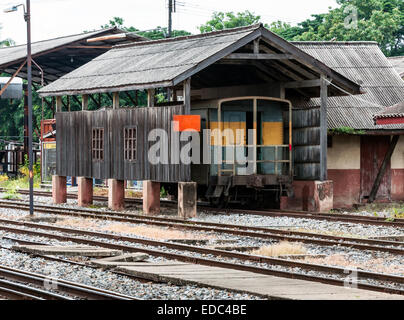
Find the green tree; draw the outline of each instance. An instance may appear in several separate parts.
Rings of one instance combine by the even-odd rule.
[[[159,26],[154,29],[145,31],[141,31],[133,26],[128,27],[124,25],[124,19],[119,17],[115,17],[110,20],[108,24],[101,26],[104,30],[105,29],[113,27],[116,27],[127,32],[134,32],[142,36],[151,40],[155,40],[162,39],[166,38],[168,34],[168,28],[163,28]],[[173,30],[172,37],[174,37],[190,35],[190,33],[184,30]]]
[[[288,26],[280,29],[280,35],[285,37],[288,40],[313,41],[327,41],[331,40],[342,41],[374,41],[378,42],[381,48],[386,55],[400,55],[404,54],[404,4],[403,0],[336,0],[340,7],[333,9],[329,9],[329,13],[312,15],[313,18],[299,23],[297,28]],[[350,18],[357,14],[356,24],[352,24]]]
[[[261,22],[261,17],[256,15],[250,11],[246,10],[246,11],[235,14],[234,12],[225,12],[227,13],[219,12],[214,12],[212,16],[211,20],[207,21],[204,25],[199,26],[200,32],[203,33],[221,30],[226,29],[239,27],[252,25]]]

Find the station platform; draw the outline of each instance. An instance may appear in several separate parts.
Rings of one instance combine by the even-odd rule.
[[[227,289],[257,295],[267,299],[308,300],[400,300],[404,300],[404,296],[353,288],[348,288],[296,279],[283,278],[243,271],[177,262],[166,262],[164,263],[134,263],[130,266],[119,267],[117,270],[148,280],[164,282],[180,285],[192,284],[220,289]]]

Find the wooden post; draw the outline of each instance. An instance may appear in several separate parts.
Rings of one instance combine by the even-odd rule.
[[[62,100],[62,96],[57,96],[56,99],[56,112],[62,112],[62,108],[63,104]]]
[[[82,95],[82,108],[83,112],[84,110],[88,110],[88,95]]]
[[[148,107],[154,107],[155,105],[155,89],[150,89],[147,91],[148,95]]]
[[[387,167],[387,166],[390,162],[391,158],[399,139],[399,135],[394,135],[389,147],[379,171],[373,186],[369,197],[369,203],[373,203],[376,198],[378,190],[379,190],[380,184],[385,174]]]
[[[70,96],[67,96],[68,108],[68,112],[71,112],[71,101]]]
[[[285,88],[283,84],[281,84],[280,87],[280,98],[282,99],[286,99],[286,93]]]
[[[185,114],[191,114],[191,78],[189,78],[185,80],[183,84],[183,97],[185,108]]]
[[[119,92],[114,92],[113,95],[113,109],[118,109],[120,105],[119,96]]]
[[[320,111],[320,181],[325,181],[328,179],[327,166],[327,145],[328,133],[327,112],[328,90],[328,85],[323,75],[321,78],[320,87],[321,104]]]
[[[260,48],[260,40],[259,38],[255,40],[254,41],[254,46],[253,50],[254,54],[259,54]]]

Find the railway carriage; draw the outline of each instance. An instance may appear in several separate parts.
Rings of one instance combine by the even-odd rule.
[[[210,130],[208,156],[211,160],[209,164],[194,164],[191,168],[192,181],[198,182],[200,194],[216,205],[223,205],[229,202],[234,202],[251,205],[258,202],[262,204],[269,201],[278,202],[281,195],[289,189],[293,179],[292,150],[292,126],[291,122],[292,106],[289,101],[272,97],[249,96],[217,100],[197,101],[191,104],[191,113],[201,117],[201,130]]]

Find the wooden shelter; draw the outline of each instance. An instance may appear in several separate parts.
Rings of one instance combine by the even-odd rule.
[[[58,132],[57,138],[58,152],[57,174],[61,176],[76,176],[114,179],[118,181],[130,178],[160,182],[191,182],[190,165],[180,164],[177,171],[170,167],[173,163],[163,164],[153,168],[144,156],[149,146],[145,144],[143,133],[138,131],[137,163],[125,164],[125,159],[121,159],[123,145],[122,128],[135,125],[129,121],[140,121],[140,130],[149,133],[152,128],[163,128],[171,121],[174,114],[191,114],[191,105],[196,101],[211,99],[221,99],[244,96],[266,96],[286,100],[294,104],[318,97],[321,105],[316,113],[298,113],[286,123],[286,128],[296,121],[294,140],[301,141],[292,145],[300,148],[293,154],[296,164],[295,179],[327,182],[327,97],[362,94],[360,85],[302,50],[271,32],[261,25],[245,27],[199,35],[121,45],[116,47],[38,91],[42,97],[56,96],[59,102],[62,95],[83,95],[83,111],[79,113],[58,113],[56,117]],[[119,108],[119,93],[129,94],[137,90],[148,90],[148,110]],[[112,93],[114,97],[113,110],[86,111],[87,96],[96,93]],[[168,102],[163,105],[156,104],[155,89],[169,89]],[[99,141],[93,141],[93,145],[88,145],[89,137],[101,137],[105,144],[99,154]],[[312,132],[299,130],[311,126]],[[79,152],[84,152],[83,156],[75,157]],[[320,187],[315,190],[324,190]]]

